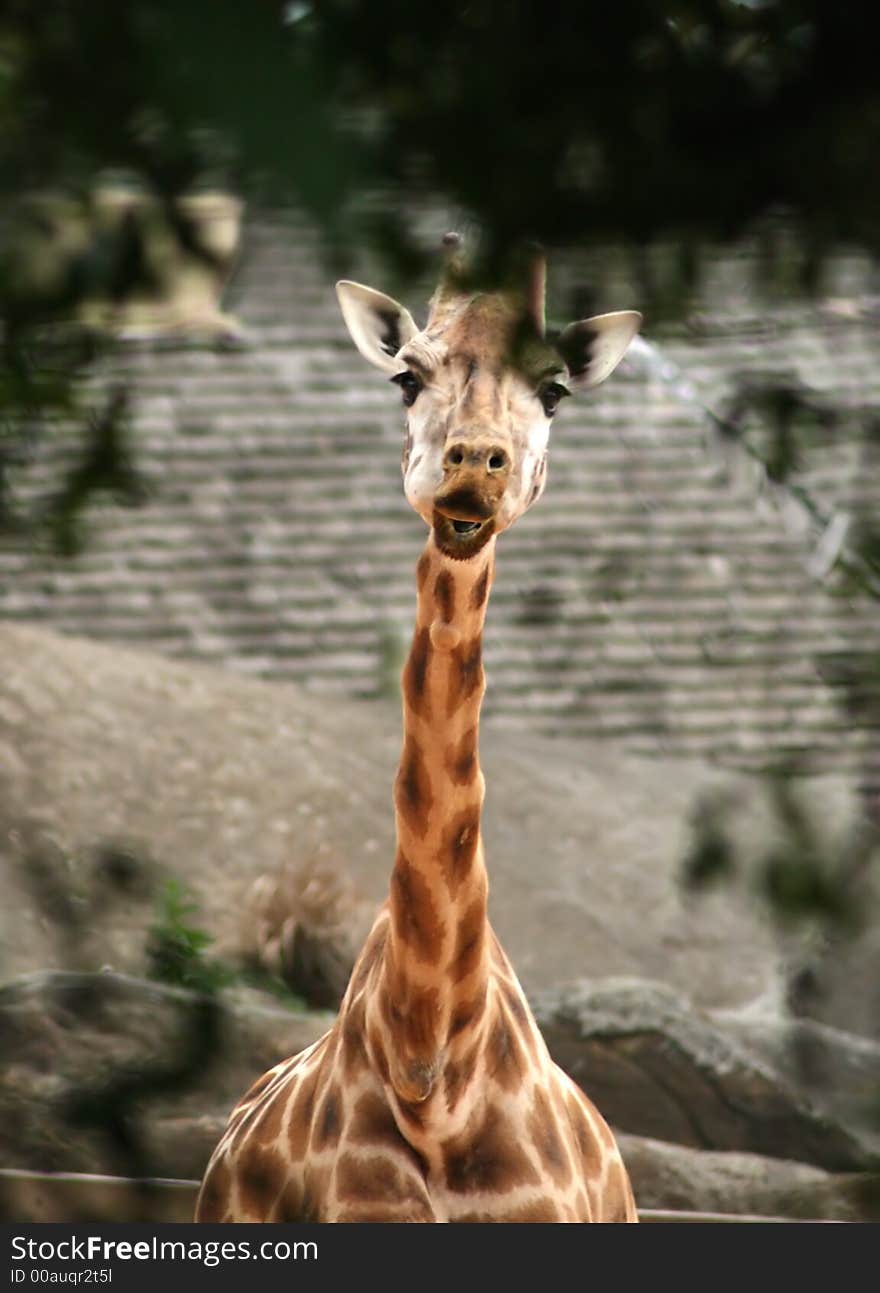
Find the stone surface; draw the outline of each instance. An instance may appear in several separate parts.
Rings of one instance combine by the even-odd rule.
[[[28,975],[0,988],[0,1049],[5,1059],[0,1081],[0,1166],[134,1176],[200,1176],[230,1109],[257,1077],[279,1060],[312,1044],[332,1023],[331,1014],[296,1012],[266,1005],[261,993],[225,991],[220,1001],[125,975],[56,972]],[[177,1121],[189,1128],[184,1138],[173,1132]]]
[[[853,1128],[796,1082],[793,1060],[784,1072],[695,1007],[687,998],[662,986],[639,981],[581,982],[534,996],[535,1013],[554,1058],[590,1094],[609,1121],[623,1130],[701,1149],[748,1152],[796,1160],[840,1171],[863,1169],[880,1163],[880,1140],[861,1124]],[[870,1064],[857,1039],[853,1040],[866,1095],[880,1088],[880,1066],[876,1052]],[[837,1043],[844,1050],[849,1040],[841,1034]]]
[[[865,1173],[834,1174],[796,1162],[777,1160],[753,1154],[701,1150],[625,1134],[618,1138],[640,1209],[663,1209],[786,1218],[804,1220],[849,1221],[880,1221],[880,1176]]]
[[[818,1107],[835,1119],[854,1130],[870,1144],[880,1149],[880,1042],[807,1019],[791,1019],[753,1007],[740,1010],[709,1011],[709,1018],[731,1042],[737,1042],[759,1060],[767,1064],[792,1086],[803,1091]]]

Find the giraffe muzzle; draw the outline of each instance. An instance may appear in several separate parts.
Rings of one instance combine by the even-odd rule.
[[[505,467],[500,469],[488,469],[482,464],[465,463],[448,465],[444,462],[444,481],[434,500],[434,510],[454,521],[481,523],[495,516],[503,499],[509,475],[506,456]]]
[[[495,516],[504,491],[504,483],[499,481],[492,490],[487,490],[483,479],[474,480],[470,474],[464,480],[461,473],[456,473],[452,480],[448,481],[435,498],[434,507],[434,532],[439,547],[445,554],[460,560],[474,556],[486,543],[495,530]]]
[[[435,497],[434,504],[435,510],[454,522],[473,523],[480,523],[494,516],[504,489],[490,493],[481,487],[482,482],[467,480],[455,480],[441,490]]]
[[[499,436],[482,433],[475,435],[457,435],[447,444],[443,459],[443,482],[434,500],[434,527],[438,545],[448,555],[463,559],[473,556],[488,540],[495,531],[495,520],[505,493],[510,473],[510,452]]]

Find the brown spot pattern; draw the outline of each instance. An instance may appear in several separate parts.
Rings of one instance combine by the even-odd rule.
[[[545,1092],[538,1090],[535,1095],[531,1112],[527,1121],[527,1128],[530,1136],[538,1151],[543,1164],[554,1181],[561,1186],[565,1186],[571,1181],[572,1173],[571,1163],[559,1130],[553,1109]]]
[[[438,860],[451,897],[456,898],[460,886],[472,869],[480,838],[481,806],[475,803],[461,811],[446,827],[441,842]]]
[[[260,1118],[258,1132],[261,1141],[275,1143],[281,1138],[284,1120],[289,1100],[289,1092],[282,1088],[278,1093],[268,1099]]]
[[[409,830],[420,839],[426,834],[428,815],[433,804],[433,794],[422,752],[412,737],[408,736],[405,741],[401,762],[395,783],[395,806]]]
[[[463,915],[458,928],[454,953],[449,971],[452,982],[458,983],[477,969],[484,951],[486,914],[484,896],[474,901]]]
[[[339,1138],[341,1127],[341,1110],[340,1093],[337,1085],[333,1084],[326,1093],[322,1102],[317,1111],[312,1140],[312,1146],[316,1152],[320,1152],[335,1145]]]
[[[376,1093],[368,1092],[361,1097],[355,1106],[347,1130],[347,1139],[354,1144],[376,1145],[385,1147],[405,1144],[394,1121],[393,1115],[387,1103]]]
[[[460,1033],[476,1024],[482,1016],[485,1008],[485,989],[477,998],[458,1003],[452,1013],[447,1037],[449,1041],[454,1040]]]
[[[486,601],[488,595],[490,578],[490,569],[488,565],[487,566],[477,581],[473,588],[471,596],[471,606],[473,610],[478,611],[482,608]]]
[[[569,1098],[569,1115],[577,1152],[580,1158],[583,1173],[588,1179],[598,1175],[602,1168],[602,1155],[599,1143],[591,1121],[576,1095]]]
[[[283,1191],[277,1203],[272,1219],[277,1223],[299,1223],[312,1222],[318,1219],[317,1212],[309,1195],[302,1185],[297,1182],[289,1182]]]
[[[451,716],[467,701],[480,691],[483,683],[482,656],[482,643],[479,637],[469,642],[460,644],[449,653],[449,673],[447,697],[447,716]]]
[[[446,926],[439,915],[430,886],[422,873],[412,865],[403,853],[399,850],[391,880],[391,907],[395,936],[423,963],[436,964],[441,955]]]
[[[396,1051],[402,1044],[408,1053],[432,1059],[439,1048],[438,1029],[440,1002],[438,989],[434,987],[424,988],[411,987],[399,1003],[391,1002],[389,1013],[389,1026],[392,1033],[392,1045]]]
[[[443,1146],[446,1181],[448,1188],[455,1193],[469,1193],[483,1191],[503,1194],[518,1186],[540,1184],[537,1173],[519,1143],[517,1127],[504,1118],[497,1109],[489,1107],[482,1125],[474,1135],[454,1139]]]
[[[445,762],[448,775],[455,784],[460,786],[469,784],[475,778],[478,767],[478,725],[475,724],[464,733],[459,741],[451,744],[447,749]]]
[[[428,1109],[433,1102],[433,1092],[425,1101],[411,1102],[399,1096],[397,1102],[400,1117],[413,1128],[419,1131],[423,1131]]]
[[[236,1165],[236,1174],[239,1201],[242,1208],[248,1215],[258,1219],[267,1218],[284,1187],[287,1170],[286,1163],[279,1153],[270,1147],[251,1142],[243,1150]]]
[[[239,1106],[234,1110],[229,1124],[228,1135],[228,1148],[234,1160],[250,1135],[259,1112],[259,1102],[252,1102],[246,1105]]]
[[[304,1158],[308,1144],[314,1108],[315,1086],[315,1076],[313,1072],[301,1080],[301,1084],[294,1099],[288,1124],[288,1147],[293,1161],[300,1161]]]
[[[527,1070],[526,1062],[517,1037],[504,1010],[499,1010],[496,1020],[487,1040],[486,1049],[487,1067],[488,1075],[492,1078],[505,1090],[511,1092],[519,1089]]]
[[[415,632],[411,649],[404,668],[402,678],[403,693],[408,705],[416,712],[423,710],[426,699],[425,692],[428,666],[432,651],[429,628],[420,628]]]
[[[400,1165],[383,1156],[373,1155],[362,1159],[349,1153],[342,1155],[337,1163],[336,1178],[337,1195],[340,1201],[346,1203],[366,1202],[372,1204],[380,1202],[395,1204],[416,1201],[425,1202],[425,1189],[423,1184],[412,1172],[402,1171]]]
[[[385,1051],[383,1038],[377,1027],[373,1026],[369,1031],[368,1037],[370,1058],[378,1076],[384,1084],[389,1084],[390,1078],[387,1057]],[[384,1013],[388,995],[387,991],[380,1004],[380,1008]]]
[[[457,1104],[461,1096],[473,1077],[476,1069],[479,1047],[475,1046],[458,1061],[452,1061],[448,1062],[445,1069],[444,1086],[447,1110],[451,1113]]]
[[[362,996],[348,1008],[342,1022],[342,1042],[341,1053],[344,1079],[350,1084],[369,1064],[365,1046],[366,1016],[366,1003]]]
[[[356,1104],[347,1132],[347,1138],[353,1145],[374,1147],[394,1151],[423,1177],[426,1173],[426,1167],[420,1155],[402,1136],[389,1106],[377,1093],[366,1093]]]
[[[450,624],[453,620],[455,607],[454,587],[451,574],[447,571],[442,571],[437,577],[434,588],[434,596],[443,621]]]
[[[224,1157],[217,1157],[211,1163],[201,1188],[198,1200],[197,1220],[201,1222],[220,1222],[225,1213],[230,1195],[231,1175]]]
[[[417,590],[421,592],[429,573],[431,565],[431,555],[427,552],[423,552],[417,564],[416,571]]]
[[[326,1220],[326,1202],[328,1198],[332,1167],[328,1166],[307,1167],[304,1175],[303,1198],[303,1206],[311,1220],[320,1222]]]
[[[612,1164],[604,1185],[602,1205],[602,1220],[609,1222],[625,1222],[628,1217],[628,1207],[630,1196],[630,1191],[627,1179],[622,1164]]]

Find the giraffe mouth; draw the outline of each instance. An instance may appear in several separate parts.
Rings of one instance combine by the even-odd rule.
[[[494,517],[478,520],[450,517],[435,509],[433,521],[433,529],[437,545],[444,554],[457,560],[466,560],[473,556],[482,548],[495,531]]]

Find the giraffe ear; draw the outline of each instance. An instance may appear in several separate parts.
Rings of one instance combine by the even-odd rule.
[[[605,380],[619,364],[642,323],[642,315],[635,311],[619,311],[598,316],[574,323],[565,328],[556,341],[556,346],[565,362],[573,383],[581,389],[593,387]]]
[[[400,372],[401,364],[394,357],[410,338],[419,331],[409,312],[395,300],[384,294],[355,282],[343,280],[336,284],[336,291],[343,317],[356,347],[365,359],[377,367],[391,374]]]

